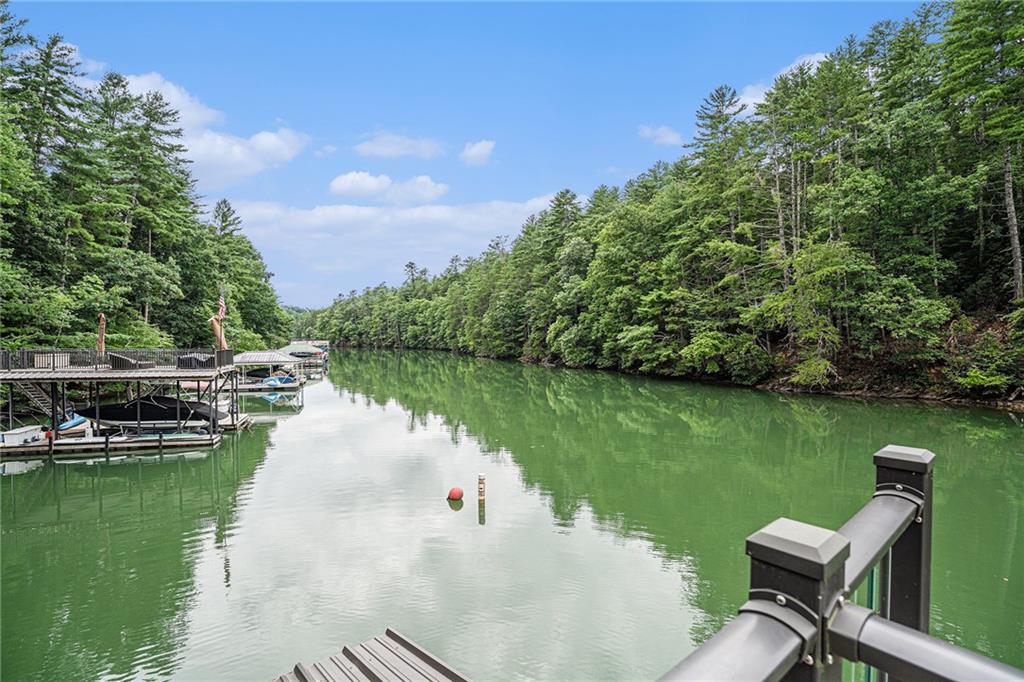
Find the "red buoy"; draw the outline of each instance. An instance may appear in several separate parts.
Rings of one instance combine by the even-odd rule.
[[[452,500],[461,500],[463,497],[463,490],[457,486],[450,489],[447,499]]]

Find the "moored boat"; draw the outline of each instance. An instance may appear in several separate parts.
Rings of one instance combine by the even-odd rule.
[[[180,423],[181,429],[195,429],[208,427],[214,412],[218,421],[227,421],[230,417],[229,413],[211,409],[207,403],[197,401],[179,400],[170,396],[145,396],[123,403],[101,404],[99,408],[99,425],[117,428],[133,428],[140,427],[147,430],[158,430],[177,429]],[[96,410],[94,405],[83,410],[88,415],[94,415]]]

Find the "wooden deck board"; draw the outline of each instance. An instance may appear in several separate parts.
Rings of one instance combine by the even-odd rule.
[[[382,637],[376,637],[351,647],[345,645],[339,655],[333,655],[323,661],[311,664],[297,663],[292,671],[276,678],[274,682],[470,682],[467,678],[404,636],[389,628]]]

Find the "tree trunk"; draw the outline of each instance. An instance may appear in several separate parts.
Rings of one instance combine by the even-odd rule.
[[[787,257],[786,238],[784,212],[781,193],[780,180],[781,172],[776,161],[775,166],[775,193],[776,215],[781,256],[783,260],[783,282],[784,286],[789,286],[789,271],[788,266],[784,263]]]
[[[1013,177],[1010,144],[1004,144],[1004,192],[1007,215],[1007,222],[1010,240],[1013,280],[1014,299],[1024,299],[1024,268],[1022,268],[1022,258],[1019,231],[1014,200],[1013,185]]]

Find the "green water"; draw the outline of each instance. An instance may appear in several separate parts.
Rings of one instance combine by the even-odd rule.
[[[294,404],[271,407],[246,399],[259,422],[251,431],[226,438],[219,450],[160,461],[56,465],[2,478],[2,679],[264,679],[394,627],[475,679],[654,679],[720,627],[744,600],[747,575],[743,537],[780,515],[835,528],[869,498],[872,482],[871,452],[890,442],[930,448],[937,454],[932,631],[955,642],[1024,668],[1024,419],[995,411],[797,396],[470,359],[441,354],[348,352],[335,355],[328,379],[308,386]],[[452,512],[443,497],[453,484],[468,490],[465,508]],[[479,510],[474,492],[478,472],[487,476],[487,507]]]

